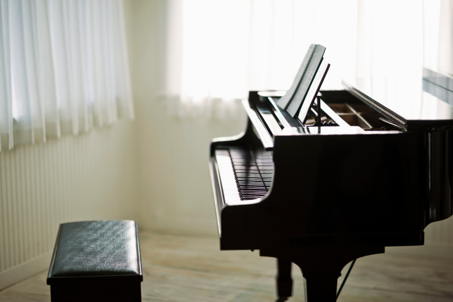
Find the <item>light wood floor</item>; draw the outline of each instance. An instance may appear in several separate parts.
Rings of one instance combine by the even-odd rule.
[[[210,301],[214,302],[231,301],[251,302],[256,301],[275,301],[274,288],[275,260],[271,258],[261,258],[257,251],[219,251],[217,238],[206,238],[155,234],[140,232],[141,249],[144,271],[144,280],[142,284],[142,293],[143,301]],[[453,260],[436,259],[398,254],[381,254],[358,259],[338,301],[424,301],[440,302],[453,301]],[[0,292],[0,301],[50,301],[49,288],[46,284],[46,271]],[[304,301],[303,280],[299,270],[293,266],[293,275],[295,282],[294,296],[287,301]],[[349,265],[347,265],[342,274],[344,276]]]

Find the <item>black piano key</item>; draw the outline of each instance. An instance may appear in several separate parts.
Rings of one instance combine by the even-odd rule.
[[[251,153],[255,156],[253,157],[260,158],[272,158],[272,155],[267,151],[263,151],[265,152],[257,152]]]
[[[272,165],[256,165],[258,166],[255,166],[261,170],[272,170],[272,171],[274,170],[274,166]]]
[[[237,183],[239,185],[261,185],[266,184],[261,180],[255,180],[251,181],[247,180],[238,180]]]
[[[234,165],[233,165],[235,169],[258,169],[258,166],[256,165],[240,164],[236,164]]]
[[[267,165],[272,166],[274,165],[273,161],[269,160],[270,161],[266,160],[262,160],[256,159],[255,162],[259,165]]]
[[[270,156],[259,154],[254,154],[254,158],[257,160],[271,160],[273,159],[272,156]]]
[[[268,174],[272,174],[274,173],[274,169],[272,168],[273,169],[269,168],[259,168],[260,173],[263,174],[263,173]]]
[[[244,192],[239,191],[238,193],[241,199],[242,198],[246,196],[264,196],[267,192],[267,190],[262,190],[264,191],[258,191],[254,192],[250,191]]]
[[[241,185],[250,184],[259,184],[257,183],[263,184],[263,180],[260,178],[252,178],[248,179],[238,178],[237,180],[236,178],[236,183]]]
[[[236,181],[237,186],[251,186],[260,187],[258,186],[264,187],[265,185],[265,183],[264,182],[260,180],[252,181],[246,181],[240,180],[242,181]]]
[[[262,178],[261,174],[255,174],[257,175],[243,176],[236,176],[236,179],[239,180],[244,180],[242,181],[251,180],[256,181],[256,180],[260,181],[264,179]]]
[[[257,167],[256,163],[251,161],[249,162],[243,161],[239,161],[237,162],[233,162],[233,166],[237,166],[252,167]]]
[[[230,150],[230,155],[232,159],[248,158],[249,159],[253,158],[254,157],[250,154],[241,153],[237,152],[231,152]]]
[[[242,161],[238,162],[233,162],[233,166],[236,167],[242,166],[245,167],[257,167],[256,163],[252,162],[247,162]]]
[[[256,162],[253,157],[248,158],[246,157],[232,157],[231,159],[233,163],[245,162],[250,163],[254,163]]]
[[[259,184],[249,184],[243,185],[245,184],[239,185],[238,183],[238,186],[237,186],[239,190],[242,189],[249,189],[247,188],[256,189],[254,188],[259,189],[266,189],[266,185],[263,183]]]
[[[255,162],[255,160],[252,156],[248,157],[244,156],[232,156],[231,159],[234,162],[244,161],[247,162]]]
[[[269,191],[267,190],[264,190],[260,191],[239,191],[239,194],[241,197],[246,196],[263,196]]]
[[[263,180],[261,174],[256,174],[258,175],[254,174],[256,175],[244,176],[236,176],[236,180],[246,181],[250,180],[251,181],[261,181]]]
[[[263,184],[260,186],[243,186],[239,187],[238,185],[238,190],[267,190],[266,186]]]
[[[231,159],[233,163],[238,163],[242,162],[249,163],[256,163],[256,162],[253,157],[248,158],[242,157],[232,157]]]
[[[238,183],[235,185],[239,188],[254,187],[258,187],[265,188],[266,186],[266,184],[262,182],[261,183],[255,182],[257,183]]]
[[[247,188],[241,188],[239,191],[243,193],[255,193],[259,192],[264,191],[264,192],[268,190],[263,186],[262,187],[254,188],[251,187]]]
[[[241,199],[244,200],[248,200],[257,199],[263,197],[265,194],[261,195],[250,195],[242,196]]]
[[[267,190],[264,184],[262,182],[261,185],[246,185],[238,186],[239,189],[243,191],[246,190],[254,191]]]
[[[249,172],[251,173],[243,172],[236,172],[235,175],[237,178],[251,178],[249,177],[255,178],[253,177],[261,178],[261,174],[258,172]]]
[[[250,171],[254,170],[252,171],[257,171],[259,170],[257,166],[255,165],[248,165],[250,166],[244,165],[234,165],[234,170],[239,171],[246,171],[250,170]]]
[[[234,171],[237,173],[255,173],[260,174],[259,170],[256,168],[234,168]]]
[[[236,176],[236,180],[245,181],[261,181],[263,180],[261,175],[259,173],[258,175],[244,176],[246,177],[242,176]]]
[[[268,192],[266,191],[262,191],[258,192],[238,192],[241,199],[242,198],[247,197],[254,196],[258,197],[263,196]]]
[[[238,186],[240,190],[245,190],[249,189],[254,190],[262,190],[266,188],[265,185],[257,186],[259,185],[240,185]]]
[[[261,175],[262,179],[266,179],[266,180],[274,178],[273,177],[274,173],[272,172],[261,172]]]
[[[259,198],[265,195],[268,192],[264,192],[261,194],[240,194],[240,197],[241,199],[254,197],[255,198]]]

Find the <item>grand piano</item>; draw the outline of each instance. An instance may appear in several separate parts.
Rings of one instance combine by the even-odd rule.
[[[277,261],[276,289],[278,298],[289,297],[292,293],[291,262],[299,266],[306,281],[306,293],[308,301],[335,301],[337,292],[337,280],[346,264],[360,257],[385,252],[385,246],[424,245],[424,229],[429,224],[452,216],[453,155],[453,107],[426,92],[419,92],[420,99],[414,98],[402,103],[402,99],[373,99],[373,91],[380,83],[375,80],[359,79],[354,82],[344,82],[344,90],[320,90],[329,68],[323,57],[325,49],[322,45],[311,45],[292,86],[287,92],[271,91],[250,91],[248,98],[242,102],[248,117],[246,130],[238,136],[214,139],[211,144],[209,164],[221,250],[259,250],[261,256],[275,257]],[[435,83],[423,80],[423,87],[439,92],[440,86]]]

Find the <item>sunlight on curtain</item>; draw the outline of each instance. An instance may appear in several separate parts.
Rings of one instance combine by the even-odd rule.
[[[355,77],[358,85],[386,106],[398,112],[407,107],[414,108],[419,111],[422,107],[422,77],[423,55],[423,1],[399,1],[382,0],[378,1],[360,1],[358,15],[357,59]],[[419,103],[415,106],[409,106],[406,102]],[[414,112],[410,115],[420,115]]]
[[[258,1],[230,0],[211,1],[207,0],[161,0],[161,16],[166,16],[159,20],[161,38],[159,58],[162,58],[161,70],[166,76],[162,77],[160,97],[166,100],[170,114],[182,117],[203,118],[214,117],[224,119],[241,117],[243,113],[239,101],[247,95],[249,89],[288,89],[309,45],[313,43],[319,43],[328,47],[327,59],[334,64],[326,83],[327,86],[339,86],[341,70],[353,67],[355,62],[356,19],[348,17],[357,15],[357,4],[356,0],[344,1],[325,1],[263,0]],[[346,14],[338,14],[340,10]]]
[[[437,69],[438,58],[439,40],[439,36],[440,20],[439,16],[440,10],[440,0],[423,0],[423,17],[424,21],[423,36],[424,41],[423,48],[424,55],[423,62],[423,66],[429,68],[433,70]]]
[[[441,72],[453,75],[453,0],[441,0],[440,6],[439,29],[439,40],[437,69]]]
[[[11,149],[15,145],[42,142],[49,138],[59,137],[63,134],[77,134],[93,127],[114,123],[119,117],[134,118],[127,54],[122,0],[104,0],[100,1],[82,0],[78,1],[60,0],[0,0],[1,27],[0,38],[0,149]]]
[[[372,78],[376,90],[384,91],[384,97],[390,97],[390,103],[398,102],[401,94],[406,94],[420,86],[424,49],[423,38],[437,41],[437,37],[424,37],[424,18],[430,22],[439,18],[439,6],[436,1],[408,0],[393,1],[385,0],[352,0],[346,1],[324,0],[220,0],[216,1],[202,0],[161,0],[160,27],[159,32],[162,36],[159,44],[162,74],[159,97],[166,100],[169,114],[181,117],[226,119],[241,116],[242,111],[238,100],[245,97],[250,89],[288,89],[308,47],[311,43],[318,43],[327,47],[325,58],[332,65],[323,87],[341,89],[341,79],[360,77]]]

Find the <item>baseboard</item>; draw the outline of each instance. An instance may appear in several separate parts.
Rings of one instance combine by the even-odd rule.
[[[142,222],[139,221],[139,228],[148,231],[156,232],[166,234],[188,235],[193,236],[218,236],[217,231],[217,226],[214,220],[203,220],[199,219],[197,220],[186,218],[181,217],[157,216],[147,217],[146,221]]]
[[[394,253],[410,255],[416,256],[420,256],[433,258],[446,259],[453,260],[453,246],[449,246],[447,245],[443,246],[437,245],[431,245],[427,244],[422,246],[415,246],[393,247],[386,247],[385,250],[386,253]]]
[[[27,278],[48,268],[50,263],[51,257],[52,252],[50,252],[43,255],[19,265],[9,269],[5,271],[0,272],[0,290],[1,290]]]

